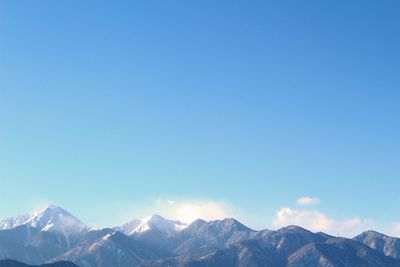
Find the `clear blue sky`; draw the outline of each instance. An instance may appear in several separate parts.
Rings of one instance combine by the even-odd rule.
[[[311,208],[338,220],[354,217],[371,218],[383,224],[400,221],[400,29],[400,1],[160,1],[14,1],[2,0],[0,7],[0,218],[26,212],[43,200],[62,206],[91,224],[109,225],[117,222],[113,215],[112,209],[128,210],[124,203],[137,206],[131,217],[145,213],[141,208],[159,198],[184,199],[203,199],[227,202],[246,213],[263,219],[254,224],[269,226],[277,210],[292,204],[300,196],[311,196],[321,199],[320,206]]]

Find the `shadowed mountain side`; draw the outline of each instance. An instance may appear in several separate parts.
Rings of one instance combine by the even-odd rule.
[[[353,239],[366,245],[386,255],[400,260],[400,238],[391,237],[380,233],[375,231],[367,231],[363,233],[353,238]]]
[[[5,259],[7,260],[0,260],[0,267],[79,267],[71,262],[63,261],[48,264],[36,265],[30,265],[13,260]]]

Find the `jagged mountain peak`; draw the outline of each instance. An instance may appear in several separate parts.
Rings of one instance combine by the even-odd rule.
[[[202,219],[197,219],[192,222],[189,224],[200,224],[207,223],[207,221]]]
[[[234,227],[250,229],[251,228],[249,228],[243,224],[241,223],[237,220],[233,218],[226,218],[221,221],[224,223],[225,223],[225,225]]]
[[[227,218],[220,220],[215,220],[207,221],[200,219],[196,220],[183,229],[183,232],[188,233],[203,233],[207,235],[211,233],[218,235],[225,235],[231,233],[254,233],[258,232],[249,228],[233,218]]]
[[[160,215],[156,214],[154,214],[149,216],[148,216],[142,219],[141,218],[141,223],[156,223],[154,224],[161,223],[167,223],[172,221],[165,218]]]
[[[188,225],[187,229],[194,228],[199,228],[204,225],[207,224],[207,221],[206,221],[202,219],[196,219],[196,220],[192,222]]]
[[[235,219],[230,217],[226,217],[228,218],[225,218],[221,220],[218,220],[226,224],[236,224],[240,222]]]
[[[221,220],[214,220],[203,223],[202,221],[198,224],[204,226],[202,227],[219,229],[221,230],[224,229],[224,231],[234,230],[243,231],[256,232],[253,230],[241,223],[237,220],[233,218],[225,218]]]
[[[44,208],[40,210],[25,215],[21,215],[16,217],[8,218],[0,222],[0,230],[11,229],[21,225],[28,225],[35,228],[38,228],[42,231],[51,231],[62,232],[63,234],[67,234],[71,232],[78,232],[87,231],[90,229],[87,226],[69,212],[58,206],[54,205],[49,205]]]
[[[42,210],[63,210],[62,208],[53,204],[49,204]]]
[[[371,230],[362,233],[353,238],[354,240],[362,243],[374,249],[379,251],[388,256],[398,259],[400,259],[400,238],[393,237]]]
[[[389,236],[382,233],[378,232],[374,230],[367,230],[360,234],[355,237],[355,238],[360,237],[371,237],[388,238],[393,238]]]
[[[135,228],[133,232],[137,232],[140,233],[145,232],[149,230],[157,230],[168,235],[174,233],[183,229],[187,227],[187,224],[174,220],[169,220],[159,215],[151,215],[141,220],[139,225]]]
[[[34,212],[32,217],[24,223],[30,225],[33,227],[37,227],[44,231],[59,231],[64,233],[67,232],[77,232],[86,231],[90,229],[78,219],[70,213],[62,208],[58,206],[53,205],[49,205],[39,212]]]
[[[163,217],[159,215],[155,214],[144,218],[139,220],[135,219],[131,221],[120,226],[114,228],[114,230],[117,230],[128,235],[143,233],[151,230],[155,230],[160,232],[164,234],[170,235],[179,231],[187,227],[189,225],[176,220],[170,220]]]
[[[294,225],[290,225],[285,227],[284,227],[277,230],[277,232],[294,233],[305,233],[312,234],[312,232],[303,228],[299,226]]]
[[[65,216],[72,216],[70,217],[74,216],[68,212],[60,207],[51,204],[38,211],[35,211],[31,213],[31,217],[30,220],[34,218],[40,218],[56,216],[62,215]]]

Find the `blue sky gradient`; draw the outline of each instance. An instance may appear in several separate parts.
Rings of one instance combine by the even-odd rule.
[[[26,212],[43,202],[51,202],[64,207],[92,225],[110,226],[123,220],[152,213],[151,203],[158,199],[205,200],[222,201],[242,211],[244,221],[255,227],[270,227],[277,210],[293,204],[299,196],[319,197],[321,204],[314,208],[339,221],[356,216],[375,219],[381,226],[400,221],[400,122],[400,21],[398,1],[120,1],[3,1],[0,6],[0,216],[4,217]],[[123,218],[109,214],[125,214]]]

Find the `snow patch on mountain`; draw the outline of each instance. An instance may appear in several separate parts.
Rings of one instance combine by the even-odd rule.
[[[52,205],[50,205],[43,209],[39,211],[35,211],[30,214],[24,215],[6,219],[0,222],[0,230],[12,229],[21,225],[25,225],[44,231],[52,232],[62,236],[65,241],[68,248],[71,246],[71,239],[74,239],[81,234],[87,232],[91,229],[81,222],[81,221],[65,210],[59,207]]]
[[[0,230],[6,230],[14,228],[20,225],[22,225],[31,218],[32,215],[30,214],[26,214],[28,215],[20,215],[15,217],[7,218],[1,221],[0,222]]]
[[[113,229],[120,231],[125,234],[130,235],[142,233],[152,230],[156,230],[162,233],[167,235],[171,235],[184,229],[189,225],[178,221],[170,220],[166,219],[159,215],[152,215],[139,220],[137,219],[122,225]]]
[[[67,234],[85,232],[91,229],[71,214],[65,210],[59,207],[52,205],[50,205],[43,209],[39,211],[35,211],[30,214],[17,216],[0,221],[0,230],[5,230],[14,228],[21,225],[27,225],[36,228],[38,228],[42,231],[47,231],[58,232]]]

